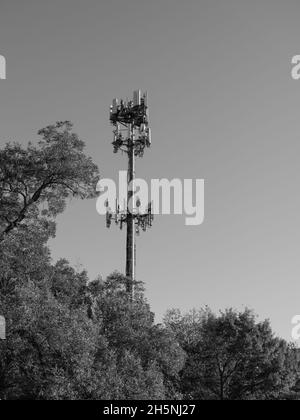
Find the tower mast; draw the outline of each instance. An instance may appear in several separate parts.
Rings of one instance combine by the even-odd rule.
[[[148,114],[148,103],[147,92],[142,96],[140,90],[134,92],[133,100],[129,101],[114,99],[110,111],[110,121],[114,127],[114,142],[113,140],[114,154],[120,150],[126,153],[128,157],[127,188],[127,203],[120,203],[116,201],[115,213],[108,207],[107,214],[107,226],[110,227],[112,220],[122,229],[124,224],[127,224],[126,255],[127,292],[131,300],[134,296],[134,288],[136,277],[136,234],[139,234],[141,228],[145,231],[152,226],[153,218],[151,204],[148,205],[148,209],[146,213],[139,212],[140,203],[135,203],[135,188],[134,184],[135,178],[135,157],[143,157],[145,148],[151,147],[151,131],[149,127]]]
[[[126,277],[135,281],[136,261],[135,226],[135,222],[134,217],[129,208],[127,208],[127,231],[126,254]],[[133,197],[134,179],[135,181],[135,157],[133,141],[132,139],[132,143],[128,147],[128,178],[127,203],[130,203]],[[129,282],[127,289],[128,293],[132,295],[133,294],[132,285],[133,282]],[[133,188],[129,188],[131,184]]]

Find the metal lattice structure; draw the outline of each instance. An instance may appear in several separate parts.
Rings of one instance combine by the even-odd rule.
[[[108,229],[114,221],[122,230],[125,224],[127,229],[126,264],[127,291],[131,298],[133,298],[134,292],[134,286],[136,271],[136,235],[139,235],[141,228],[144,232],[151,226],[154,218],[151,203],[145,213],[140,212],[140,202],[137,200],[136,207],[131,209],[129,205],[132,201],[134,196],[135,166],[135,161],[136,157],[143,157],[146,148],[151,147],[151,130],[149,127],[148,102],[147,92],[143,96],[140,90],[134,92],[133,100],[129,101],[114,99],[110,111],[110,121],[114,128],[114,139],[113,143],[114,153],[121,151],[127,154],[128,158],[127,200],[126,208],[121,211],[119,201],[116,200],[114,213],[108,207],[106,219]]]

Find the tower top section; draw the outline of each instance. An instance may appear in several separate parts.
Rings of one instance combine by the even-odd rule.
[[[141,90],[136,90],[133,94],[133,100],[127,100],[119,99],[115,98],[110,108],[110,120],[113,125],[117,125],[119,123],[126,125],[131,124],[135,127],[139,127],[144,124],[148,125],[149,121],[148,108],[148,96],[147,92],[142,95]]]
[[[114,99],[110,109],[110,122],[115,127],[114,132],[114,139],[113,144],[115,154],[120,150],[127,153],[133,153],[136,157],[143,157],[145,148],[151,147],[151,130],[149,126],[148,105],[148,97],[147,93],[141,94],[140,89],[133,92],[133,99],[124,101],[125,100]]]

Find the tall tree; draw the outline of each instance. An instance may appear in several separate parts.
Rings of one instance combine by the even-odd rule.
[[[84,143],[72,130],[72,124],[68,122],[58,122],[39,131],[41,139],[36,147],[31,143],[24,149],[19,143],[8,144],[0,152],[0,242],[17,227],[27,229],[33,216],[35,223],[38,216],[41,220],[51,219],[64,210],[67,198],[71,196],[83,199],[94,197],[96,193],[96,186],[99,176],[98,167],[84,153]]]
[[[0,152],[0,313],[5,316],[7,327],[7,340],[0,343],[0,399],[47,399],[79,398],[86,395],[90,381],[93,371],[94,359],[100,339],[97,327],[87,316],[87,307],[84,301],[84,290],[87,280],[86,272],[77,273],[63,260],[52,266],[47,240],[55,234],[55,216],[64,209],[68,197],[90,198],[95,196],[98,169],[91,159],[84,154],[84,143],[72,131],[72,125],[66,121],[43,129],[38,133],[43,137],[36,147],[30,143],[26,149],[17,144],[7,144]]]
[[[173,332],[160,325],[154,324],[154,316],[144,296],[143,288],[141,282],[135,285],[136,294],[132,302],[128,297],[126,286],[127,278],[118,273],[114,273],[104,283],[101,279],[89,284],[90,312],[96,323],[101,326],[100,332],[105,337],[116,357],[122,372],[122,366],[125,359],[128,363],[133,360],[140,364],[140,368],[131,372],[135,372],[144,371],[143,377],[147,380],[147,386],[137,378],[136,383],[140,383],[141,397],[150,398],[172,398],[181,397],[178,388],[179,373],[184,366],[185,354],[181,348]],[[131,391],[131,398],[137,397],[134,389],[127,389],[123,397],[129,396]]]
[[[256,318],[251,311],[247,310],[241,313],[229,310],[217,316],[207,309],[199,314],[193,326],[186,321],[192,321],[192,317],[174,320],[174,313],[169,315],[166,319],[167,326],[175,331],[188,355],[188,359],[185,368],[182,373],[181,379],[182,391],[187,398],[198,399],[218,399],[222,400],[257,399],[278,399],[282,393],[289,390],[295,384],[297,367],[294,349],[283,340],[274,337],[269,322],[256,322]],[[183,334],[183,328],[197,332],[192,341]]]

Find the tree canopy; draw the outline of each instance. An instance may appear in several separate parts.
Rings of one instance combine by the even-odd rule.
[[[4,240],[5,236],[17,227],[27,228],[33,218],[35,222],[38,217],[40,221],[45,221],[54,217],[64,210],[67,198],[71,196],[83,199],[95,197],[96,185],[99,178],[98,168],[91,159],[84,154],[84,143],[72,130],[72,124],[68,122],[59,122],[39,131],[40,140],[36,146],[30,143],[26,149],[17,143],[7,144],[0,152],[0,241]]]
[[[165,322],[175,333],[188,357],[184,370],[181,374],[181,391],[187,398],[198,399],[242,400],[253,399],[277,399],[292,387],[295,383],[298,373],[299,366],[295,349],[284,341],[274,336],[269,321],[257,322],[254,314],[248,308],[243,312],[238,312],[231,309],[216,315],[207,308],[199,312],[195,311],[182,316],[179,311],[172,311],[167,314]]]
[[[299,355],[293,347],[273,334],[269,322],[258,322],[251,311],[240,312],[229,310],[216,315],[206,308],[183,315],[177,310],[170,310],[161,324],[157,324],[146,298],[142,283],[136,282],[134,300],[128,297],[126,286],[128,279],[116,271],[106,279],[90,279],[86,271],[75,270],[65,258],[52,262],[48,240],[55,235],[55,217],[63,211],[70,197],[85,199],[94,198],[100,170],[85,153],[84,142],[74,133],[70,122],[59,122],[40,131],[40,141],[36,144],[30,143],[27,148],[15,143],[5,145],[0,151],[0,314],[6,318],[7,339],[0,342],[0,399],[56,400],[79,399],[89,400],[110,399],[274,399],[285,398],[298,399],[296,385],[299,381]]]
[[[91,282],[85,271],[79,272],[73,269],[64,258],[53,264],[47,243],[49,238],[55,234],[55,216],[63,210],[69,197],[94,198],[99,174],[98,167],[84,154],[84,144],[73,131],[70,123],[64,122],[45,128],[38,133],[43,137],[36,147],[31,143],[26,149],[17,144],[7,144],[0,153],[0,313],[5,316],[7,328],[7,340],[0,343],[0,399],[138,399],[174,397],[177,393],[175,383],[184,364],[185,354],[178,344],[173,333],[154,323],[154,315],[145,299],[141,285],[137,285],[137,292],[133,301],[129,301],[126,291],[126,278],[116,272],[104,281],[100,278]]]

